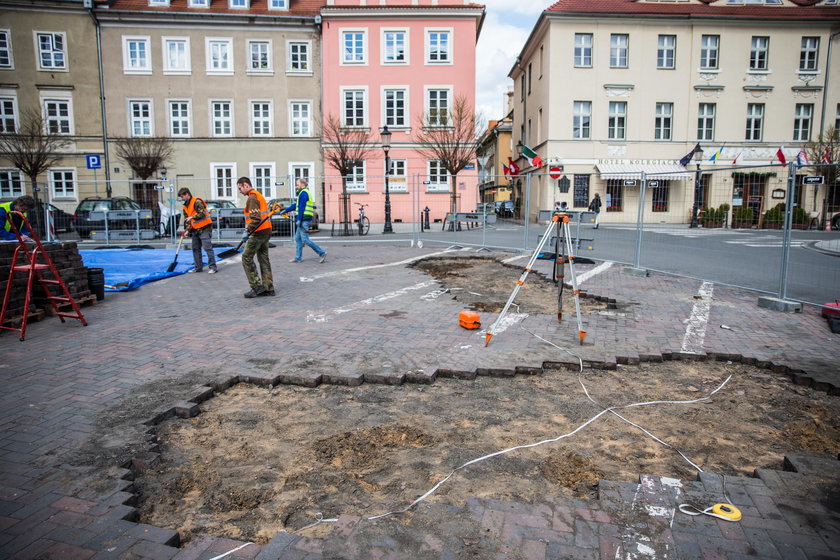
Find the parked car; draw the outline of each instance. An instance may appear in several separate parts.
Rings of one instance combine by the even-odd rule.
[[[48,206],[50,214],[50,221],[54,233],[66,233],[74,231],[72,219],[72,215],[51,204],[40,202],[40,210],[34,209],[28,213],[28,220],[40,238],[45,238],[44,229],[42,223],[44,219],[44,211]],[[0,199],[0,203],[10,202],[15,200],[15,198]]]
[[[495,211],[497,215],[501,218],[512,218],[514,213],[514,208],[513,201],[507,200],[509,201],[497,201],[494,203],[495,207]]]
[[[272,232],[274,235],[285,236],[291,236],[291,217],[284,215],[282,211],[275,214],[271,217],[272,225]],[[284,208],[294,204],[294,200],[290,198],[278,198],[272,199],[268,202],[269,207],[276,203],[280,204]]]
[[[92,231],[105,231],[105,220],[97,220],[89,218],[90,212],[101,212],[115,210],[142,210],[141,206],[135,201],[127,197],[114,197],[108,198],[90,197],[82,200],[78,205],[73,215],[73,225],[81,237],[89,237]],[[111,221],[107,227],[111,230],[134,230],[136,226],[135,220],[126,220],[124,221]],[[141,230],[156,230],[154,217],[147,219],[141,219],[139,225]]]
[[[219,227],[224,228],[244,228],[245,226],[244,210],[238,207],[233,201],[218,199],[216,200],[206,200],[205,203],[209,209],[223,210],[238,210],[238,217],[224,217],[219,219]],[[214,228],[216,225],[216,215],[215,211],[212,215],[214,220]]]

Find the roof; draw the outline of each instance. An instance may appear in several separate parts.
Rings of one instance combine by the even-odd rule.
[[[250,0],[250,7],[246,9],[230,9],[228,0],[211,0],[209,8],[188,6],[190,0],[170,0],[170,6],[150,6],[148,0],[109,0],[105,2],[96,2],[97,8],[108,7],[101,12],[110,11],[124,11],[167,14],[186,14],[205,15],[212,14],[249,17],[256,16],[265,16],[281,18],[285,16],[300,17],[313,17],[318,14],[326,0],[290,0],[290,10],[268,9],[268,0]]]
[[[747,3],[747,0],[742,5],[730,4],[725,0],[673,1],[605,0],[560,0],[544,11],[545,15],[560,14],[612,14],[618,16],[674,16],[724,18],[801,18],[805,19],[822,18],[834,18],[840,20],[840,5],[826,6],[823,0],[781,0],[784,5],[767,5]],[[814,5],[816,1],[821,5]]]

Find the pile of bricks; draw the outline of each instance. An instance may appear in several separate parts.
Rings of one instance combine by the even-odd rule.
[[[96,299],[91,294],[88,284],[88,270],[84,265],[75,242],[64,242],[52,244],[43,244],[44,249],[74,300],[79,304],[93,303]],[[22,319],[24,312],[24,304],[28,275],[25,271],[16,271],[9,282],[12,260],[19,243],[0,243],[0,294],[10,290],[8,306],[5,317],[7,324],[16,324]],[[47,300],[43,288],[38,284],[37,279],[33,279],[33,288],[28,311],[29,321],[43,318],[44,314],[54,314],[52,307]],[[50,286],[52,295],[64,296],[59,286]],[[52,272],[48,269],[40,271],[44,279],[54,279]],[[17,265],[26,264],[27,258],[21,252],[18,256]],[[34,248],[34,243],[27,245],[31,252]],[[44,264],[43,258],[39,257],[37,263]]]

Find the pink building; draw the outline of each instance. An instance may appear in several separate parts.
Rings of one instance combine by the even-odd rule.
[[[463,95],[473,108],[475,104],[475,48],[484,15],[484,6],[458,0],[328,0],[322,11],[322,118],[325,123],[330,117],[340,119],[342,127],[359,128],[368,132],[374,147],[348,178],[351,217],[357,216],[358,204],[366,204],[366,214],[374,224],[384,222],[385,194],[385,156],[381,148],[380,133],[385,124],[392,133],[390,155],[392,166],[388,179],[393,223],[417,221],[416,210],[429,206],[431,219],[442,218],[450,208],[451,180],[437,162],[419,155],[412,138],[425,114],[452,108],[455,98]],[[326,223],[339,222],[339,200],[342,190],[341,176],[325,159],[323,193]],[[478,201],[476,167],[457,174],[458,210],[473,211]]]

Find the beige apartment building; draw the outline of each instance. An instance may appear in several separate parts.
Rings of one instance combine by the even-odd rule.
[[[81,2],[38,0],[25,2],[0,0],[0,133],[10,133],[20,130],[22,117],[32,110],[40,114],[46,128],[55,134],[67,137],[68,143],[57,155],[59,160],[38,178],[37,196],[68,212],[73,211],[80,196],[86,196],[79,183],[90,178],[85,155],[103,155],[103,135],[96,45],[93,21]],[[0,158],[0,199],[14,198],[23,194],[33,194],[32,185],[9,161]]]
[[[645,196],[645,219],[669,223],[688,223],[694,202],[696,169],[693,161],[685,167],[679,161],[699,143],[704,153],[697,197],[701,206],[744,203],[740,174],[714,171],[723,167],[777,164],[776,153],[781,148],[790,162],[804,144],[840,122],[840,53],[836,52],[840,27],[839,0],[691,0],[685,1],[561,0],[544,10],[508,76],[514,80],[513,143],[530,147],[544,160],[545,168],[534,170],[523,157],[516,160],[524,173],[516,181],[514,197],[521,197],[531,172],[532,210],[552,208],[555,201],[565,201],[573,208],[585,208],[596,191],[606,201],[602,222],[636,222],[642,172],[655,175],[658,185]],[[786,168],[755,174],[746,187],[759,194],[754,197],[764,212],[771,200],[770,192],[785,188]],[[806,210],[820,210],[820,202],[837,194],[830,185],[807,185],[798,200]],[[570,187],[564,194],[546,174],[548,165],[561,166]]]

